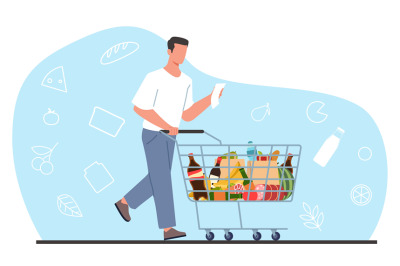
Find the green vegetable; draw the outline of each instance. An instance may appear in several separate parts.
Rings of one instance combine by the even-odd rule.
[[[258,154],[260,155],[264,154],[260,151],[258,151]]]
[[[230,154],[226,153],[223,155],[236,155],[237,154],[236,151],[231,151],[233,152],[228,153]],[[237,156],[230,156],[230,159],[236,159],[239,157]],[[222,159],[227,159],[227,156],[221,156]]]
[[[293,176],[289,170],[285,168],[284,171],[284,175],[282,175],[282,169],[280,168],[278,168],[279,177],[285,180],[280,181],[280,185],[282,185],[284,190],[293,190],[294,181],[294,177]],[[282,199],[284,200],[290,197],[292,193],[293,192],[287,192],[287,195]]]
[[[218,194],[218,199],[216,199],[220,201],[222,200],[223,202],[223,198],[221,197],[225,197],[226,202],[228,199],[228,192],[216,192],[219,193],[224,193],[224,195]],[[240,199],[242,198],[242,194],[235,194],[231,193],[230,195],[230,199],[236,199],[234,200]],[[215,196],[214,192],[210,192],[210,200],[213,201],[215,200]]]

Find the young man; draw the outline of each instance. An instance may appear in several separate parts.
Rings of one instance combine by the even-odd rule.
[[[148,174],[119,201],[115,205],[120,214],[125,221],[130,222],[129,208],[135,209],[152,196],[155,202],[159,228],[164,230],[164,240],[187,236],[184,232],[177,231],[173,228],[176,224],[173,197],[171,174],[172,161],[176,142],[159,132],[163,129],[169,130],[169,135],[175,139],[177,134],[181,118],[186,121],[191,121],[204,111],[211,103],[211,94],[195,103],[192,97],[192,80],[178,68],[183,63],[187,52],[188,40],[178,37],[172,37],[168,42],[168,51],[169,59],[167,65],[163,68],[147,74],[132,102],[136,113],[144,119],[142,135],[142,140],[147,162]]]

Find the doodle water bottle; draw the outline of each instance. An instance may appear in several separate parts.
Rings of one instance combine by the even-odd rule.
[[[318,164],[323,167],[325,167],[337,149],[341,139],[345,131],[342,128],[338,127],[334,133],[329,137],[326,140],[323,144],[320,149],[315,156],[313,160]]]

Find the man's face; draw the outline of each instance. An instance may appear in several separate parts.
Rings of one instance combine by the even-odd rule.
[[[175,43],[174,46],[173,52],[172,53],[170,49],[168,49],[168,54],[173,62],[177,64],[182,64],[184,61],[186,55],[187,49],[188,46]]]

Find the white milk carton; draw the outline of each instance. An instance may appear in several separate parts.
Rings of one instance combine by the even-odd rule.
[[[341,139],[345,131],[342,128],[338,127],[334,133],[329,137],[327,139],[323,144],[320,149],[315,156],[313,160],[318,164],[323,167],[325,167],[337,149],[339,145]]]

